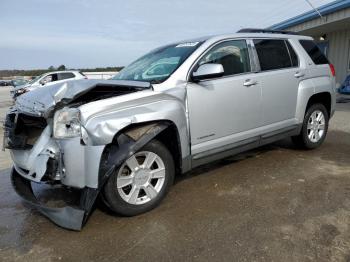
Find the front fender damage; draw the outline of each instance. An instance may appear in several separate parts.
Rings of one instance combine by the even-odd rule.
[[[110,145],[101,171],[99,175],[99,184],[97,189],[85,187],[81,193],[80,202],[78,206],[68,206],[56,208],[46,206],[37,199],[33,191],[32,186],[30,181],[24,178],[13,168],[11,174],[12,183],[15,190],[25,201],[27,203],[36,209],[56,224],[64,228],[72,230],[80,231],[87,221],[93,210],[96,200],[108,179],[119,166],[129,157],[139,150],[170,125],[166,122],[155,123],[136,128],[120,134],[116,137],[116,141]]]

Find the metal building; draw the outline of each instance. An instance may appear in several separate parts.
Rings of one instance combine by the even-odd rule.
[[[341,84],[350,73],[350,0],[338,0],[317,8],[317,10],[313,10],[274,25],[270,27],[270,29],[287,30],[298,32],[301,34],[312,36],[335,67],[337,84]]]

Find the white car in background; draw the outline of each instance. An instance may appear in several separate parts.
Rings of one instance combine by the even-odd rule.
[[[26,84],[24,85],[19,86],[10,91],[11,95],[14,99],[22,94],[35,89],[40,88],[41,88],[66,81],[76,80],[81,79],[87,79],[87,77],[82,73],[78,71],[56,71],[52,72],[49,72],[38,76]]]

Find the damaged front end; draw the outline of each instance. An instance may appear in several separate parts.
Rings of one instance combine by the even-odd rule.
[[[51,138],[51,127],[44,118],[29,116],[14,110],[6,115],[6,120],[4,124],[4,147],[11,150],[11,154],[14,164],[11,173],[11,178],[12,184],[15,190],[25,201],[48,217],[57,224],[63,227],[74,230],[80,230],[88,213],[91,208],[81,205],[78,207],[72,207],[68,206],[59,208],[48,207],[39,202],[32,189],[31,182],[50,184],[54,184],[62,179],[65,174],[65,170],[63,162],[63,154],[58,143]],[[87,196],[86,193],[81,196]]]
[[[86,187],[82,189],[79,204],[78,206],[68,206],[55,208],[46,206],[37,199],[33,191],[31,183],[31,179],[26,178],[26,174],[18,172],[19,169],[15,165],[11,172],[11,178],[12,184],[15,190],[25,201],[27,203],[36,209],[56,224],[67,229],[79,231],[87,221],[90,215],[96,200],[105,183],[119,165],[129,157],[139,150],[161,132],[168,127],[169,123],[163,123],[151,124],[143,127],[141,132],[138,130],[131,130],[127,133],[118,135],[115,142],[104,152],[105,156],[104,162],[99,171],[99,182],[97,188],[92,188]]]
[[[94,83],[93,87],[82,88],[83,84],[79,82],[80,88],[75,88],[75,92],[64,87],[58,87],[54,96],[51,89],[51,101],[46,94],[25,94],[19,98],[14,108],[10,109],[4,124],[4,147],[10,150],[14,164],[11,172],[12,184],[17,193],[28,203],[61,227],[73,230],[81,230],[91,213],[95,201],[108,178],[120,164],[142,147],[169,125],[165,123],[150,124],[143,127],[142,132],[131,131],[127,133],[121,133],[114,137],[113,143],[103,144],[84,143],[84,140],[89,141],[89,131],[79,122],[64,122],[67,116],[71,121],[76,116],[77,106],[94,101],[144,89],[147,84],[141,83],[133,89],[128,82],[119,91],[116,85],[111,93],[111,83],[103,84],[104,88],[98,89],[99,83]],[[32,182],[66,186],[82,190],[78,206],[67,206],[58,208],[48,207],[39,201],[33,192]],[[62,128],[74,131],[65,133],[59,128],[58,121],[62,121]],[[81,128],[75,134],[73,124],[77,124]],[[74,112],[69,115],[70,109]]]
[[[58,179],[63,176],[62,161],[62,154],[57,143],[51,139],[51,126],[47,124],[46,119],[18,113],[17,111],[13,111],[7,114],[4,126],[4,148],[10,149],[12,158],[14,161],[14,167],[19,174],[35,182],[39,182],[43,180],[44,175],[53,180]]]

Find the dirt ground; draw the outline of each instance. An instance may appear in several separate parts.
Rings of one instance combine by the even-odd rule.
[[[131,218],[114,216],[98,208],[94,212],[87,224],[81,232],[68,231],[54,225],[44,217],[24,204],[11,187],[9,177],[10,160],[8,152],[0,152],[0,261],[7,261],[261,261],[350,261],[350,103],[337,104],[337,111],[331,122],[328,136],[323,146],[316,150],[310,151],[297,150],[287,140],[205,166],[178,178],[167,197],[158,208],[146,214]],[[8,90],[2,89],[0,93],[0,121],[10,103],[7,94]]]

